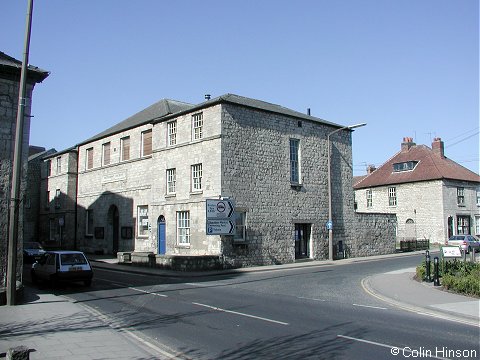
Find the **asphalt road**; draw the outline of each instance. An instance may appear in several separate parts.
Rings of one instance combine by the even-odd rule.
[[[201,278],[168,278],[96,269],[94,284],[90,289],[70,286],[56,290],[91,308],[113,326],[127,331],[140,341],[150,345],[165,355],[172,354],[179,358],[196,359],[385,359],[414,358],[479,358],[479,328],[447,321],[394,308],[367,294],[361,286],[361,280],[369,275],[413,267],[420,263],[422,256],[402,257],[340,265],[324,265],[308,268],[245,273],[225,276],[209,276]]]

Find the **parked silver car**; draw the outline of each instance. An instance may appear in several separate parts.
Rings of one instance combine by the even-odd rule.
[[[469,254],[472,250],[476,252],[480,251],[480,239],[472,235],[454,235],[449,238],[446,245],[453,246],[459,246],[460,250],[465,251]]]
[[[77,251],[47,251],[39,260],[32,265],[31,274],[32,283],[35,283],[39,280],[49,281],[55,284],[60,281],[82,281],[86,286],[90,286],[93,278],[93,271],[87,258],[83,252]]]

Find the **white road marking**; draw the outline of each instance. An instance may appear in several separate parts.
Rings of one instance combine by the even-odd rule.
[[[156,296],[163,297],[168,297],[167,295],[161,294],[155,292],[149,291],[144,290],[132,287],[129,287],[129,289],[140,292]]]
[[[216,311],[229,313],[241,316],[243,316],[273,323],[276,323],[282,325],[289,325],[289,323],[279,321],[262,317],[257,316],[239,312],[224,309],[216,307],[209,305],[193,302],[192,303],[192,304],[212,309]]]
[[[308,297],[303,297],[299,296],[296,298],[308,300],[321,302],[325,302],[327,300],[321,299],[312,298]]]
[[[356,304],[355,303],[351,305],[361,307],[363,307],[377,309],[384,310],[388,310],[387,308],[375,306],[368,305]]]
[[[391,355],[402,355],[405,357],[415,357],[422,356],[422,353],[417,350],[404,346],[405,347],[398,346],[394,346],[377,342],[352,337],[343,335],[337,335],[337,337],[342,338],[349,340],[355,341],[386,348],[390,349]],[[436,357],[429,353],[427,357],[431,358],[444,360],[448,358]]]

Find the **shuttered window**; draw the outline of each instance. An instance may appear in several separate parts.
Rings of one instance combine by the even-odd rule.
[[[104,144],[103,145],[103,165],[109,165],[110,163],[110,155],[111,143],[109,142]]]
[[[124,161],[129,160],[130,158],[130,137],[125,137],[121,139],[121,160]]]
[[[93,148],[90,148],[86,150],[86,169],[92,169],[93,167]]]
[[[146,130],[148,131],[142,132],[142,156],[148,156],[152,154],[152,130]]]

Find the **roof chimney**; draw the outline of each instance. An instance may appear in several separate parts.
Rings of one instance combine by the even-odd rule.
[[[309,108],[307,108],[307,115],[310,116],[311,114],[311,109]]]
[[[404,137],[401,146],[401,151],[404,152],[408,151],[410,148],[416,145],[413,141],[413,138],[411,137]]]
[[[367,169],[367,175],[369,175],[373,173],[376,169],[375,165],[371,164],[369,166],[368,164],[366,171]]]
[[[445,157],[444,152],[444,142],[439,137],[435,137],[432,143],[432,150],[435,154],[441,156],[439,157],[444,158]]]

